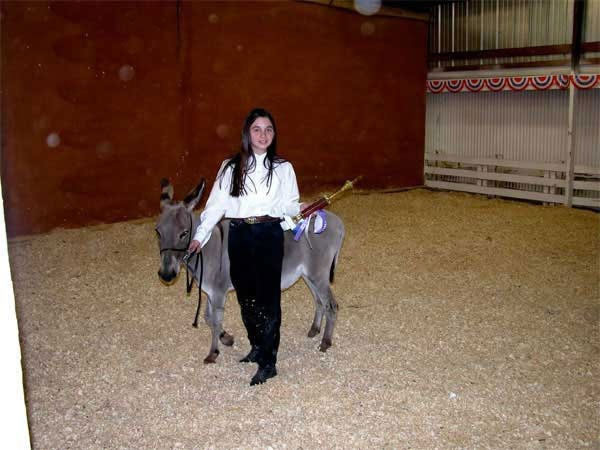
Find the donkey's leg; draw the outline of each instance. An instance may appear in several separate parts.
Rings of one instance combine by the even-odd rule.
[[[321,300],[318,294],[317,288],[313,282],[307,277],[303,275],[303,278],[312,294],[314,299],[315,307],[315,312],[313,322],[308,332],[308,337],[312,338],[319,334],[320,332],[323,316],[325,312],[325,304]]]
[[[330,287],[329,281],[327,278],[321,279],[314,279],[309,280],[309,285],[314,286],[314,296],[319,299],[319,303],[324,310],[326,322],[325,328],[319,349],[324,353],[332,344],[332,338],[337,316],[338,306]]]
[[[219,330],[219,338],[222,344],[226,346],[232,346],[234,343],[234,337],[230,334],[225,331],[223,327],[224,310],[226,299],[226,292],[214,296],[217,298],[222,298],[223,300],[219,304],[214,306],[213,316],[214,318],[214,322],[216,323]]]
[[[324,289],[322,296],[326,305],[326,322],[325,329],[320,347],[321,352],[325,352],[332,344],[333,332],[337,317],[338,306],[328,282]]]
[[[221,320],[218,319],[219,315],[218,311],[220,306],[216,304],[214,299],[218,296],[211,296],[207,295],[207,301],[204,318],[206,323],[211,329],[211,345],[208,354],[204,360],[204,364],[215,363],[219,353],[218,344],[220,335],[222,331],[222,311],[223,307],[221,304]]]

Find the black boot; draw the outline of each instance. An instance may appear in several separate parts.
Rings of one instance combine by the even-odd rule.
[[[257,362],[258,353],[259,353],[258,347],[253,346],[248,354],[243,358],[238,361],[244,363],[251,362]]]
[[[268,379],[276,376],[277,372],[275,366],[270,365],[263,367],[259,367],[258,371],[253,377],[250,383],[250,386],[265,383]]]

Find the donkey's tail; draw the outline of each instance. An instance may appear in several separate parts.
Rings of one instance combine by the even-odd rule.
[[[338,256],[337,252],[336,255],[335,255],[330,268],[330,275],[329,277],[330,283],[333,283],[334,279],[336,262],[337,262],[337,254]]]
[[[330,274],[329,278],[331,284],[334,280],[335,270],[337,263],[339,255],[344,238],[345,234],[345,230],[342,224],[342,231],[341,231],[338,243],[336,252],[332,261],[330,269]]]

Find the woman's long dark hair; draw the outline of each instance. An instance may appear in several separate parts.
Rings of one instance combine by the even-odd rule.
[[[256,160],[253,150],[251,146],[250,129],[255,120],[260,117],[269,119],[273,127],[274,134],[272,142],[268,147],[264,164],[268,171],[266,178],[267,185],[270,189],[274,167],[285,160],[277,155],[277,131],[275,122],[272,116],[267,110],[260,108],[254,108],[248,115],[243,123],[240,151],[227,162],[218,177],[222,177],[227,170],[232,169],[232,179],[230,189],[230,195],[234,197],[238,197],[246,194],[245,183],[247,173],[255,168]]]

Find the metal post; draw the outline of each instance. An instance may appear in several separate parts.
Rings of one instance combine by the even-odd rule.
[[[469,3],[468,0],[465,4],[465,14],[464,18],[465,30],[465,51],[469,51],[469,18],[470,20],[469,11]]]
[[[569,88],[568,132],[568,140],[566,160],[566,168],[565,177],[566,181],[565,192],[565,206],[572,207],[574,172],[575,148],[574,109],[575,109],[576,91],[574,80],[579,68],[579,63],[581,52],[581,46],[583,30],[583,16],[585,9],[585,0],[573,0],[573,17],[572,36],[571,59],[571,68]]]
[[[565,187],[565,197],[564,204],[570,208],[572,205],[573,189],[574,167],[575,138],[574,129],[574,111],[576,90],[572,78],[576,74],[572,70],[569,86],[569,98],[568,121],[568,137],[567,146],[566,163],[565,178],[566,182]]]
[[[499,0],[496,0],[496,5],[495,30],[495,49],[499,49]],[[495,58],[495,63],[498,64],[498,57]]]
[[[574,0],[573,9],[573,19],[572,40],[571,63],[573,69],[577,71],[579,67],[579,63],[581,55],[581,47],[583,36],[583,29],[584,13],[586,5],[585,4],[585,0]]]
[[[438,53],[441,53],[441,4],[438,4]],[[438,60],[438,67],[441,67],[441,60]]]
[[[455,3],[452,3],[452,10],[451,31],[451,50],[453,54],[455,50]],[[453,57],[451,64],[452,66],[456,65]]]
[[[485,3],[483,1],[480,5],[480,50],[484,50],[484,6]],[[480,61],[480,65],[483,65],[483,58],[481,58]]]

